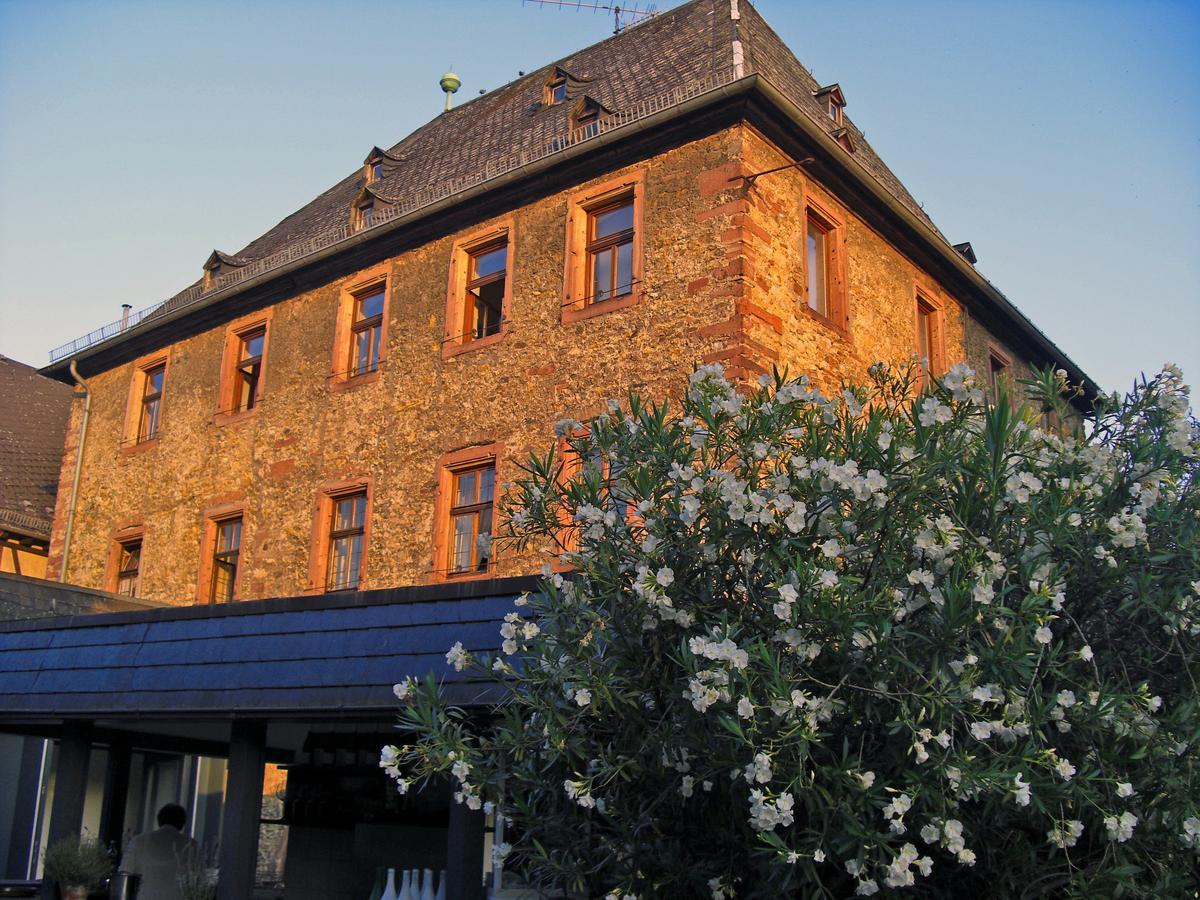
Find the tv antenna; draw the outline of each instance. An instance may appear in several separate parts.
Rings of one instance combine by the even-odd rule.
[[[653,3],[644,5],[640,2],[634,2],[621,5],[583,0],[522,0],[522,5],[537,4],[540,8],[548,5],[561,8],[572,8],[576,10],[589,10],[594,13],[602,11],[613,14],[614,24],[613,35],[619,34],[629,26],[638,24],[658,15],[657,6]]]

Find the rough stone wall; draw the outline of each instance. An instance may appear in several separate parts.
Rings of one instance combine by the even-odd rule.
[[[372,506],[364,588],[420,583],[430,575],[437,458],[469,445],[505,442],[497,480],[512,480],[516,461],[553,443],[553,423],[564,417],[586,419],[632,388],[661,397],[678,390],[694,362],[723,348],[725,339],[704,329],[731,316],[734,301],[716,291],[701,304],[688,288],[725,259],[721,235],[730,228],[730,213],[710,210],[719,202],[700,185],[737,154],[740,133],[734,128],[675,149],[622,171],[597,173],[597,184],[636,169],[645,169],[645,298],[637,305],[569,324],[561,323],[566,193],[511,211],[515,231],[510,246],[511,330],[501,342],[443,360],[440,353],[452,246],[461,235],[448,236],[388,261],[391,280],[387,355],[378,381],[332,392],[328,378],[341,280],[277,305],[270,326],[263,398],[256,415],[227,425],[214,424],[225,328],[217,328],[172,346],[159,437],[153,447],[133,452],[119,448],[133,364],[91,377],[93,401],[68,572],[69,582],[103,587],[113,531],[136,524],[144,528],[140,594],[169,603],[192,603],[196,596],[204,507],[240,498],[244,511],[239,594],[244,598],[299,594],[308,590],[311,535],[319,488],[329,482],[364,476],[372,478]],[[60,500],[68,494],[79,420],[77,408],[68,442]],[[544,560],[501,560],[497,575],[533,572]],[[58,511],[51,567],[60,559],[65,501]]]
[[[516,477],[515,461],[550,445],[555,420],[588,418],[631,389],[663,398],[677,392],[694,362],[721,361],[736,376],[751,377],[777,363],[832,390],[843,378],[858,378],[875,359],[905,361],[914,351],[914,284],[921,282],[942,302],[946,365],[965,359],[985,372],[987,336],[958,303],[881,237],[797,168],[765,176],[748,189],[740,176],[791,162],[749,127],[740,125],[617,172],[597,173],[597,185],[634,170],[644,170],[644,299],[632,306],[580,321],[562,323],[566,193],[510,211],[511,329],[500,342],[443,360],[440,350],[453,243],[489,225],[485,222],[386,261],[391,278],[387,354],[379,379],[347,390],[332,390],[328,379],[339,293],[354,276],[280,303],[271,320],[263,399],[256,415],[224,426],[214,424],[225,328],[215,329],[172,346],[159,439],[140,453],[119,448],[133,366],[126,365],[91,378],[94,398],[67,581],[102,588],[114,530],[128,525],[144,526],[141,595],[173,604],[195,601],[205,506],[237,500],[245,507],[239,593],[243,599],[308,592],[310,543],[319,489],[326,483],[367,476],[373,480],[365,588],[419,583],[430,578],[437,458],[475,444],[505,442],[497,480]],[[804,212],[800,199],[807,189],[846,222],[849,328],[834,328],[810,315],[802,300]],[[77,408],[68,437],[50,566],[56,572],[79,418]],[[543,559],[501,559],[496,575],[535,571]]]

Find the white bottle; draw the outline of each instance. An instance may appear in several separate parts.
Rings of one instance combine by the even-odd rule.
[[[417,900],[417,894],[414,889],[413,882],[414,870],[404,870],[400,890],[397,896],[397,900]]]
[[[422,883],[419,900],[434,900],[433,877],[433,871],[424,868],[423,872]]]
[[[384,891],[381,896],[381,900],[399,900],[395,885],[395,869],[389,868],[387,874],[387,879]]]
[[[446,870],[441,870],[438,874],[438,888],[435,896],[435,900],[446,900]]]

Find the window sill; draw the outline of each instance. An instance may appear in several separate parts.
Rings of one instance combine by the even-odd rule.
[[[501,342],[507,335],[509,331],[508,327],[503,327],[497,333],[466,342],[448,342],[443,344],[441,350],[441,356],[444,361],[460,355],[492,346]]]
[[[213,421],[216,426],[221,427],[240,423],[254,418],[261,407],[257,405],[249,409],[232,412],[218,412],[214,414]]]
[[[135,455],[152,449],[158,445],[158,436],[156,433],[155,437],[131,444],[122,444],[120,453],[124,456]]]
[[[642,290],[638,289],[631,294],[624,297],[602,301],[584,306],[576,306],[564,307],[562,311],[562,322],[566,324],[584,320],[631,307],[640,303],[643,295]]]
[[[383,363],[382,359],[374,370],[355,376],[331,379],[329,386],[331,392],[340,393],[356,389],[356,388],[378,382],[381,377]]]
[[[848,327],[843,326],[834,320],[816,311],[804,301],[801,307],[806,315],[813,321],[834,332],[844,340],[849,342],[853,339]]]
[[[488,569],[487,571],[456,574],[447,572],[438,572],[430,573],[428,580],[429,583],[439,583],[460,582],[479,581],[498,577],[493,568]]]

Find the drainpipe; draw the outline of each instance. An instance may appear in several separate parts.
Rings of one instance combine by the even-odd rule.
[[[90,412],[91,394],[87,381],[80,376],[77,367],[77,360],[71,359],[69,370],[78,387],[83,393],[84,404],[80,427],[79,439],[77,443],[76,455],[63,544],[62,561],[60,567],[60,582],[66,581],[79,483]]]

